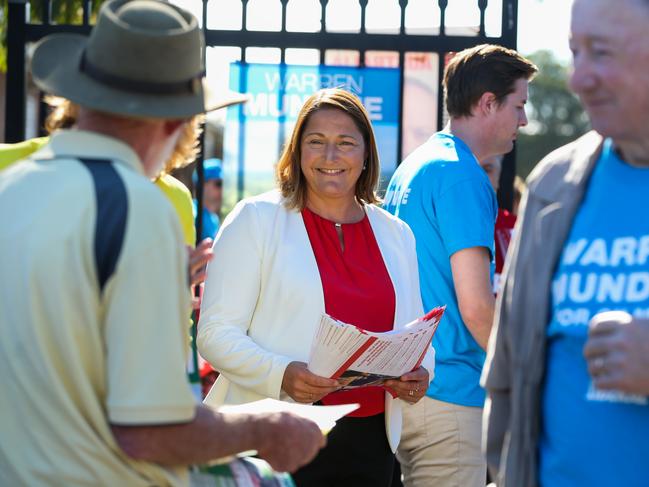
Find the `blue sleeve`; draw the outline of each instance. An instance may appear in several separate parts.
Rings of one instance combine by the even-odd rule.
[[[206,209],[204,207],[203,212],[203,224],[201,240],[206,238],[210,238],[214,239],[220,225],[218,218]]]
[[[456,183],[443,191],[435,201],[435,210],[443,243],[449,257],[457,251],[473,247],[486,247],[492,255],[493,249],[495,220],[497,213],[497,205],[494,192],[487,180],[483,180],[476,178],[471,178]]]

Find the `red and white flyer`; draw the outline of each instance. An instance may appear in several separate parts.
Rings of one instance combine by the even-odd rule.
[[[337,320],[326,314],[322,316],[319,326],[312,343],[308,369],[315,374],[326,377],[336,378],[345,382],[345,388],[352,388],[370,385],[379,385],[386,380],[398,377],[419,367],[429,349],[433,337],[445,310],[444,306],[435,308],[425,315],[400,329],[381,333],[370,332]]]

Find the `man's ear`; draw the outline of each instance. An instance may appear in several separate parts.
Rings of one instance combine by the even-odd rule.
[[[485,115],[485,116],[495,112],[498,107],[498,100],[496,96],[493,92],[484,92],[478,101],[477,108],[481,114]]]

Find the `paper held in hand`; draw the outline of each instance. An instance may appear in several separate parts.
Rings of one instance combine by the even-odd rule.
[[[328,434],[335,425],[338,420],[353,411],[359,408],[359,404],[348,404],[329,406],[300,404],[276,400],[271,398],[267,398],[262,400],[236,405],[223,405],[218,408],[218,412],[229,414],[235,413],[244,414],[254,414],[280,412],[290,412],[298,416],[309,419],[317,424],[324,435]],[[238,454],[225,457],[209,462],[209,466],[221,465],[235,461],[238,457],[247,457],[257,455],[256,451],[251,450],[238,453]]]
[[[344,389],[380,384],[387,379],[396,378],[419,367],[429,347],[434,334],[445,310],[444,306],[435,308],[424,316],[410,323],[401,329],[382,333],[370,332],[337,320],[326,314],[323,315],[312,343],[308,367],[311,372],[321,376],[339,379],[345,383]]]
[[[348,404],[332,406],[321,406],[292,403],[268,398],[258,401],[237,405],[226,405],[219,407],[218,411],[225,413],[259,413],[282,412],[289,412],[313,421],[318,425],[324,434],[328,433],[335,425],[337,420],[357,409],[360,404]]]

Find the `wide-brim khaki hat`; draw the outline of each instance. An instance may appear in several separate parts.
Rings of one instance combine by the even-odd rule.
[[[32,75],[37,86],[45,92],[65,98],[82,106],[109,113],[128,116],[160,118],[184,118],[247,101],[247,95],[232,92],[222,93],[220,97],[206,86],[203,52],[204,39],[195,17],[185,10],[161,0],[110,0],[101,7],[96,24],[88,37],[74,34],[55,34],[42,39],[35,48],[31,64]]]

